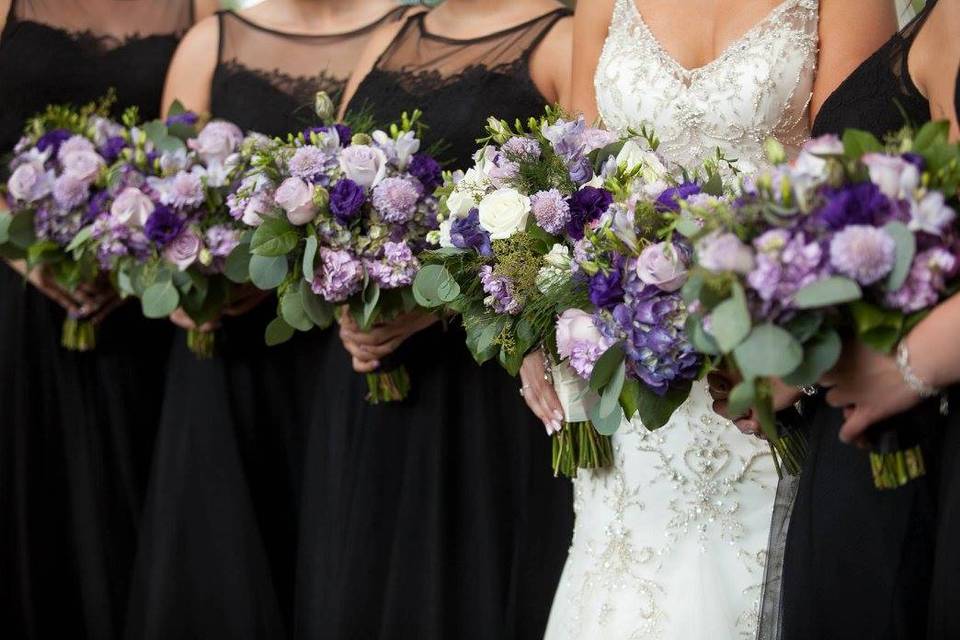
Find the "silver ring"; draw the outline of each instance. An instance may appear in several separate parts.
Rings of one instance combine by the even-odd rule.
[[[528,388],[529,390],[529,385],[524,385],[519,389],[519,393],[521,397],[525,397],[525,393]]]

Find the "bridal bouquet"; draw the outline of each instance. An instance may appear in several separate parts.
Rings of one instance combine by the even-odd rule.
[[[947,127],[930,123],[914,135],[905,132],[885,146],[867,133],[848,130],[842,140],[829,136],[810,142],[793,165],[784,164],[783,150],[773,143],[769,148],[774,168],[745,183],[742,198],[693,213],[702,226],[688,225],[688,240],[696,246],[694,265],[683,295],[693,309],[688,329],[698,352],[721,359],[744,380],[730,393],[731,412],[735,414],[754,407],[766,433],[790,472],[798,471],[802,452],[793,439],[779,435],[772,406],[771,377],[799,387],[813,385],[836,364],[841,352],[841,331],[878,350],[889,353],[922,316],[950,292],[949,285],[958,270],[954,204],[960,180],[960,148],[947,142]],[[925,472],[919,448],[902,449],[889,442],[871,455],[877,488],[894,488]]]
[[[284,140],[276,139],[252,152],[251,168],[229,201],[233,214],[253,229],[249,245],[249,272],[252,282],[263,290],[277,290],[279,297],[278,317],[266,328],[266,342],[271,345],[289,340],[295,332],[331,325],[336,307],[345,306],[363,329],[417,308],[410,287],[421,265],[416,255],[425,245],[427,233],[436,228],[436,200],[433,194],[442,181],[440,165],[428,154],[420,153],[419,112],[384,130],[355,134],[344,124],[313,128]],[[367,375],[370,403],[401,400],[408,394],[410,381],[403,366]]]
[[[11,175],[3,191],[9,211],[0,211],[0,254],[10,259],[26,259],[28,269],[47,268],[60,285],[71,291],[94,284],[101,276],[94,256],[83,247],[84,229],[92,220],[108,186],[108,164],[116,158],[122,145],[121,126],[107,118],[113,98],[109,96],[78,110],[64,106],[51,106],[30,121],[25,135],[16,146],[10,167]],[[95,348],[95,332],[91,322],[68,316],[63,325],[62,345],[70,350],[85,351]]]
[[[92,203],[82,241],[90,246],[102,270],[110,272],[121,295],[139,297],[146,318],[165,318],[180,307],[198,327],[218,317],[232,295],[232,282],[240,283],[246,280],[241,243],[246,228],[230,216],[225,199],[243,169],[240,152],[245,136],[234,124],[213,120],[197,132],[197,117],[176,105],[166,121],[153,121],[140,126],[131,118],[115,136],[118,158],[109,168],[107,187]],[[200,358],[212,357],[216,334],[196,329],[188,331],[188,346]]]

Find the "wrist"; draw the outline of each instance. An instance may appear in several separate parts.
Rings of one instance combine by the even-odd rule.
[[[916,358],[909,345],[908,340],[904,339],[897,345],[894,357],[896,367],[905,385],[914,393],[924,399],[933,397],[939,394],[940,390],[939,385],[928,370],[922,366],[923,360]]]

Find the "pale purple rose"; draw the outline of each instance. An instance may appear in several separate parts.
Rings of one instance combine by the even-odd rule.
[[[683,287],[688,275],[687,267],[677,247],[670,243],[663,242],[646,247],[641,254],[637,262],[637,274],[641,281],[667,292],[673,292]]]
[[[234,153],[243,141],[243,133],[236,125],[223,121],[210,121],[200,132],[197,137],[188,141],[188,146],[197,153],[204,162],[224,163],[227,157]]]
[[[730,271],[735,273],[746,274],[754,269],[755,261],[753,250],[732,233],[713,233],[700,241],[697,246],[698,260],[700,265],[709,271],[720,272]]]
[[[383,151],[378,148],[366,145],[353,145],[343,150],[340,157],[340,164],[345,176],[365,189],[369,189],[380,183],[386,175],[387,158]]]
[[[579,309],[571,308],[563,312],[559,317],[556,324],[556,336],[558,353],[565,359],[569,360],[571,366],[579,376],[585,379],[589,379],[596,361],[610,347],[610,342],[596,327],[593,316]]]
[[[896,200],[909,197],[920,184],[920,173],[917,166],[901,157],[878,153],[867,153],[862,158],[862,162],[867,166],[871,181],[878,186],[881,192],[889,198]]]
[[[940,192],[933,191],[926,194],[919,202],[911,201],[910,219],[908,226],[909,230],[924,232],[932,235],[941,236],[946,229],[951,225],[956,217],[955,211],[945,203],[945,196]]]
[[[279,186],[274,195],[274,200],[285,212],[289,221],[293,224],[298,226],[307,224],[314,220],[317,214],[313,199],[313,188],[306,182],[300,178],[292,177],[287,179]]]
[[[115,199],[110,210],[111,218],[118,223],[139,228],[143,227],[155,208],[153,201],[139,189],[130,187],[123,190]]]
[[[53,188],[54,175],[52,171],[47,171],[41,161],[33,160],[18,166],[13,172],[7,183],[8,192],[17,200],[24,202],[34,202],[49,195]]]
[[[193,229],[189,227],[185,229],[164,248],[163,255],[166,261],[175,265],[180,271],[184,271],[196,262],[203,247],[203,241],[199,234]]]
[[[244,223],[252,227],[257,227],[261,225],[264,218],[269,217],[274,206],[274,196],[267,192],[255,192],[247,201],[243,209],[241,218]]]
[[[865,286],[873,284],[890,273],[893,267],[896,251],[896,244],[893,238],[884,230],[868,225],[849,225],[835,235],[830,241],[830,263],[838,272],[855,280],[860,284]]]
[[[320,260],[311,288],[313,292],[329,302],[334,303],[344,302],[352,295],[359,292],[362,286],[364,275],[363,263],[347,250],[337,250],[321,247],[319,252]]]
[[[85,181],[79,179],[69,174],[64,174],[56,179],[53,186],[53,195],[55,200],[61,207],[69,209],[77,207],[86,202],[89,197],[89,184]]]
[[[97,176],[106,163],[102,157],[94,151],[81,151],[68,152],[64,157],[63,164],[65,174],[70,175],[78,180],[89,183],[96,179]]]
[[[95,152],[95,145],[88,139],[81,135],[73,135],[61,144],[57,152],[57,158],[62,163],[66,164],[66,156],[75,152]]]

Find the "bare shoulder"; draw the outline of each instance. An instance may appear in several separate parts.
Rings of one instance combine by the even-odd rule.
[[[220,9],[220,4],[219,0],[193,0],[194,4],[194,15],[197,22],[201,21],[206,18],[213,15],[216,11]]]
[[[185,55],[190,57],[197,56],[202,58],[206,55],[215,54],[219,46],[220,31],[219,18],[215,15],[210,15],[197,22],[184,36],[180,42],[176,55],[180,57]]]
[[[608,25],[612,17],[616,0],[590,0],[577,3],[575,14],[578,21],[585,21],[597,24]]]
[[[0,31],[4,28],[13,0],[0,0]]]

